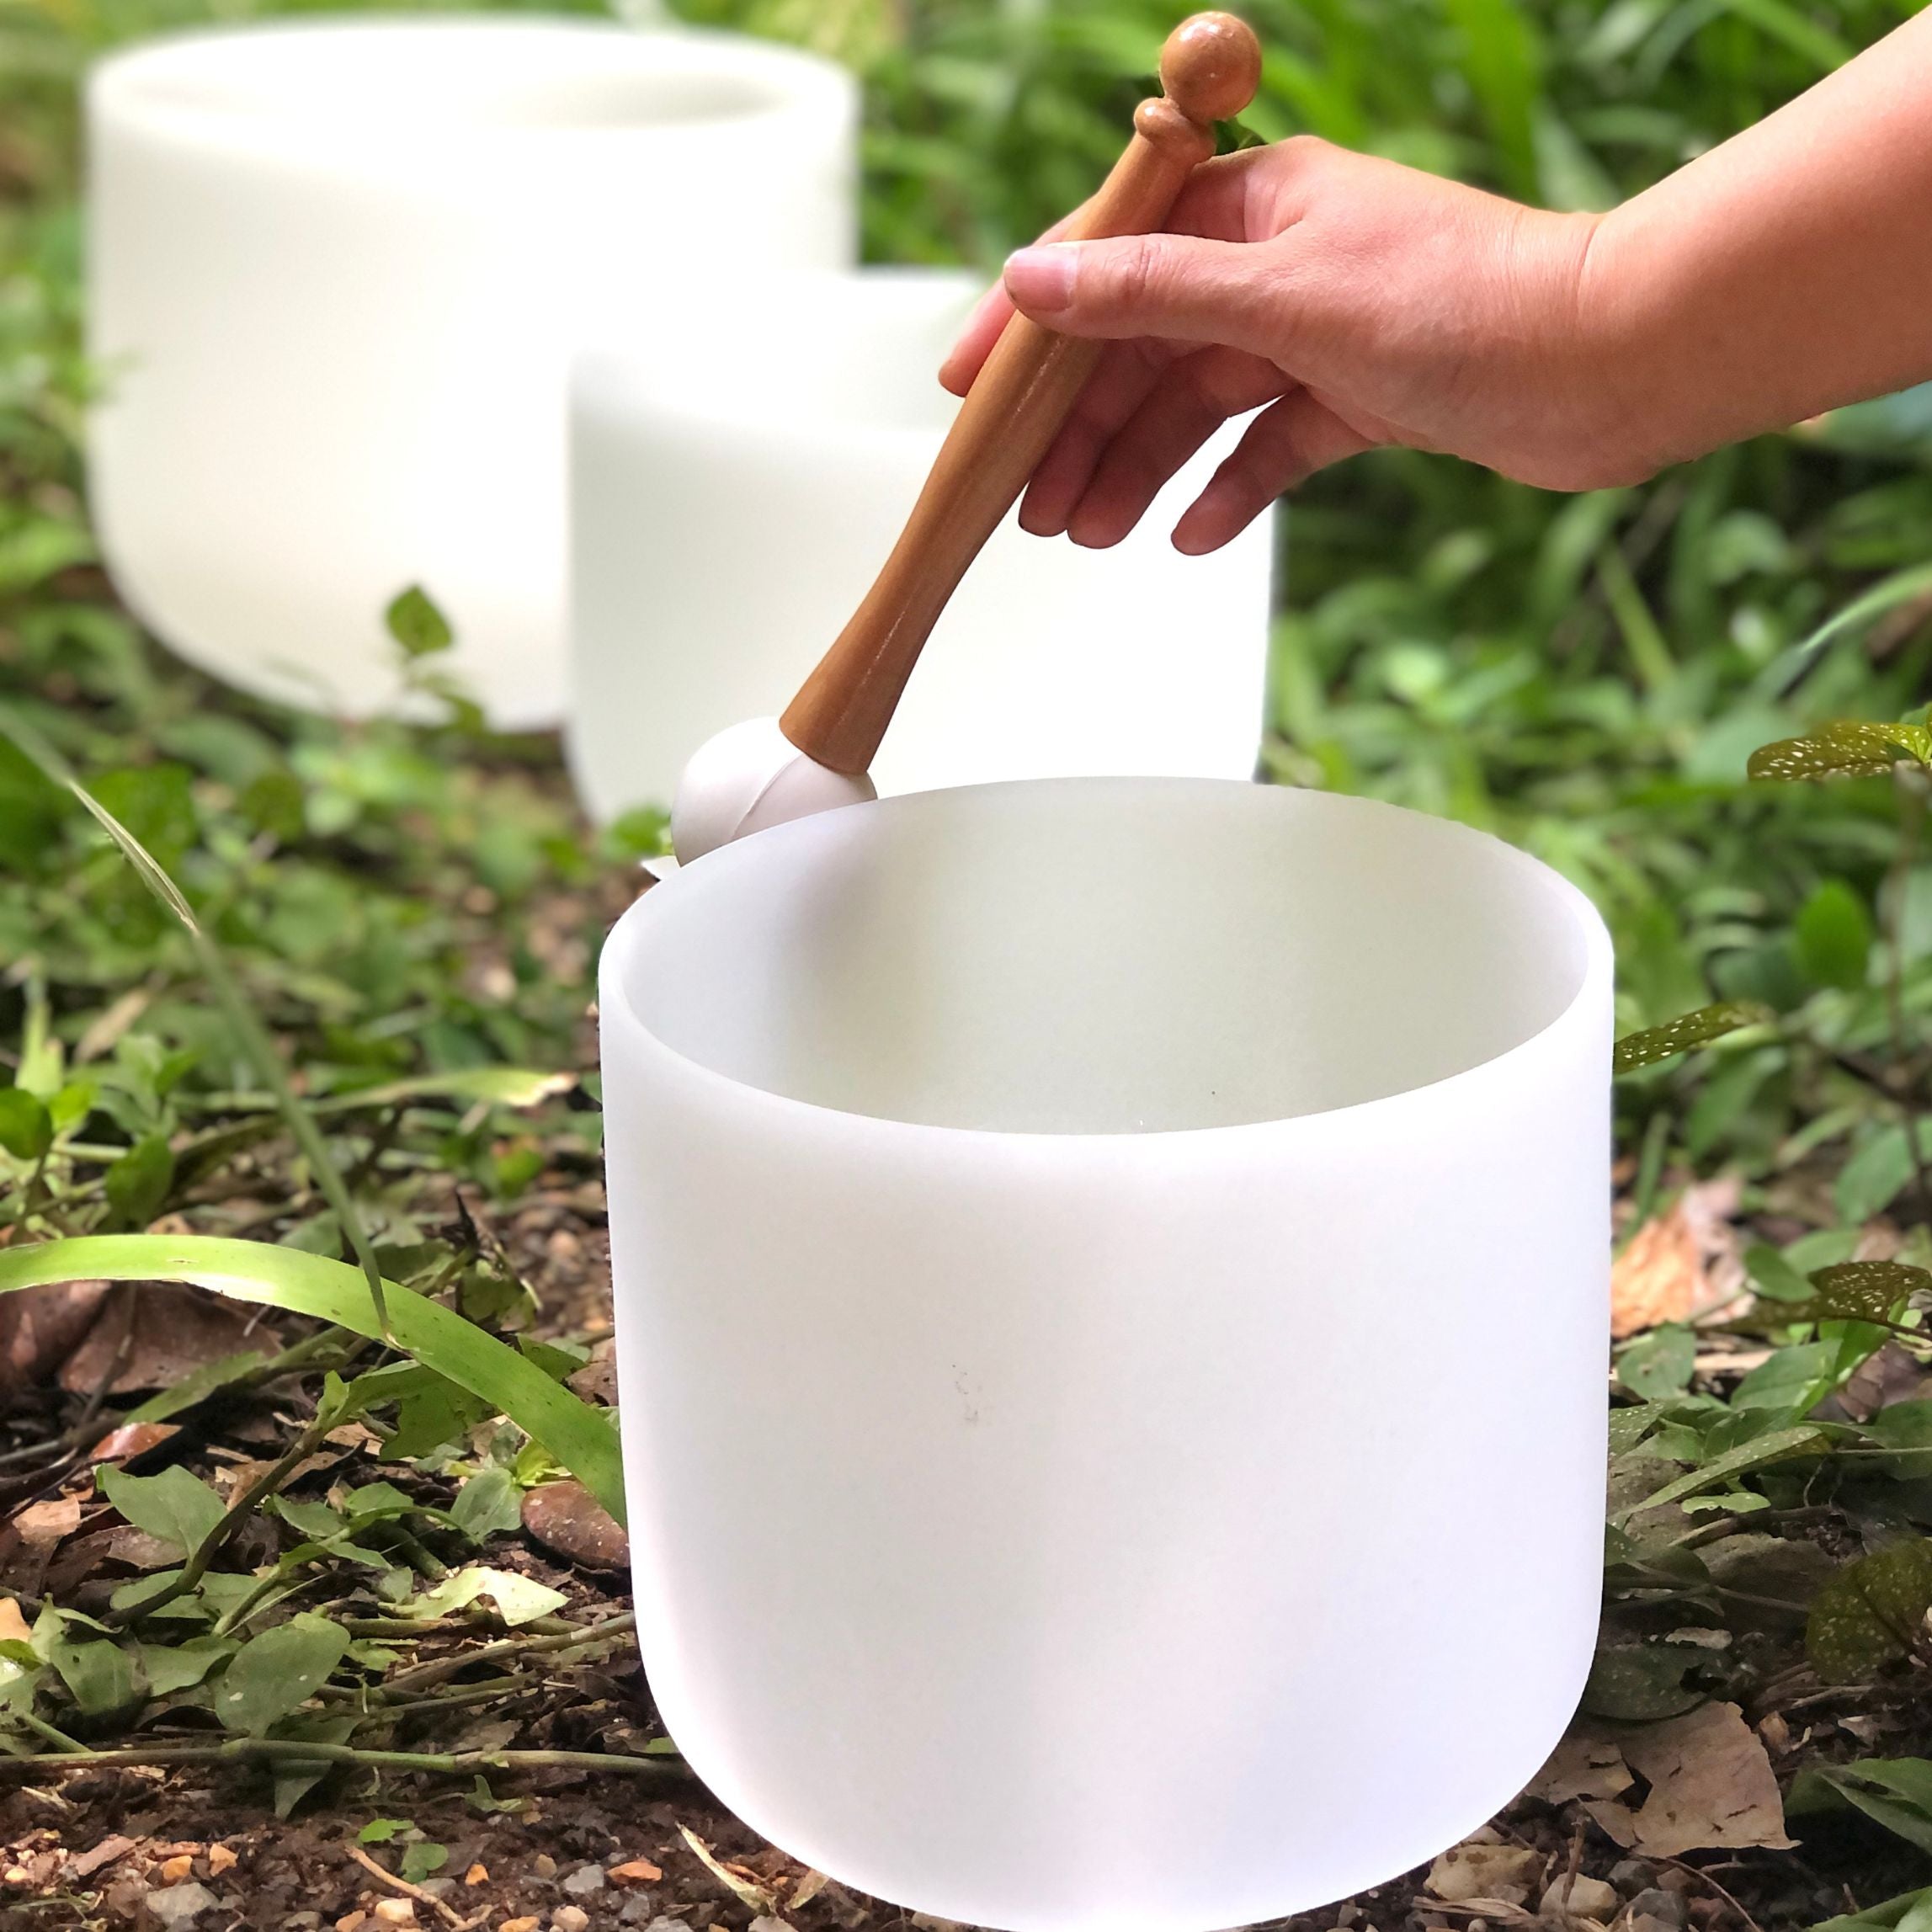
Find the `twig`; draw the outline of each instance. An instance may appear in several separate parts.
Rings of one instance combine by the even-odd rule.
[[[1748,1932],[1763,1932],[1748,1911],[1714,1877],[1701,1869],[1675,1858],[1659,1857],[1655,1860],[1690,1875],[1706,1886],[1739,1915]]]
[[[434,1894],[388,1871],[359,1846],[352,1844],[343,1847],[349,1856],[385,1886],[420,1904],[430,1906],[457,1932],[469,1932],[487,1916],[487,1912],[466,1919]]]
[[[470,1750],[448,1754],[426,1754],[360,1748],[311,1740],[234,1738],[216,1744],[93,1749],[0,1756],[0,1772],[145,1765],[208,1764],[266,1761],[322,1767],[337,1764],[459,1777],[482,1772],[546,1769],[625,1773],[679,1785],[695,1784],[695,1776],[679,1759],[550,1749]]]
[[[635,1630],[635,1613],[626,1612],[570,1631],[534,1637],[512,1637],[488,1643],[478,1648],[422,1663],[402,1673],[381,1686],[385,1700],[397,1694],[434,1685],[471,1665],[492,1662],[506,1656],[567,1650]]]

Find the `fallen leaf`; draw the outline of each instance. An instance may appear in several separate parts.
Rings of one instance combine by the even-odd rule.
[[[1611,1331],[1617,1340],[1665,1323],[1686,1323],[1712,1317],[1743,1301],[1748,1283],[1731,1217],[1738,1209],[1740,1190],[1734,1176],[1689,1186],[1669,1209],[1642,1224],[1613,1263],[1611,1283]]]
[[[1480,1899],[1522,1907],[1542,1876],[1543,1861],[1539,1854],[1522,1848],[1470,1841],[1451,1849],[1435,1860],[1425,1881],[1428,1891],[1449,1903]]]
[[[259,1317],[210,1291],[178,1284],[143,1282],[130,1295],[116,1299],[67,1359],[59,1375],[60,1385],[72,1393],[91,1394],[110,1374],[125,1342],[126,1355],[105,1392],[110,1395],[171,1387],[207,1365],[245,1351]]]
[[[218,1876],[238,1864],[238,1855],[225,1844],[215,1843],[210,1845],[207,1856],[210,1875]]]
[[[615,1408],[617,1403],[615,1355],[605,1346],[582,1367],[567,1377],[567,1386],[584,1399]]]
[[[751,1876],[720,1861],[710,1848],[687,1827],[679,1826],[680,1834],[704,1866],[741,1902],[756,1915],[773,1915],[777,1912],[777,1902],[771,1891]]]
[[[597,1569],[620,1569],[629,1566],[630,1548],[626,1532],[579,1482],[569,1479],[543,1484],[528,1492],[522,1504],[522,1521],[527,1532],[547,1548],[575,1563]]]
[[[168,1423],[126,1424],[112,1430],[95,1444],[89,1454],[89,1461],[120,1464],[134,1460],[170,1440],[179,1433],[178,1425]]]
[[[818,1896],[828,1881],[827,1875],[815,1869],[808,1868],[799,1881],[789,1901],[790,1908],[795,1911]]]
[[[1634,1777],[1626,1764],[1618,1742],[1605,1734],[1586,1727],[1577,1729],[1564,1738],[1525,1794],[1555,1806],[1581,1799],[1604,1800],[1616,1798],[1634,1783]]]
[[[1634,1813],[1623,1805],[1593,1802],[1585,1807],[1618,1843],[1647,1857],[1675,1857],[1690,1850],[1758,1847],[1791,1850],[1796,1842],[1785,1834],[1782,1802],[1763,1740],[1747,1725],[1735,1704],[1710,1702],[1684,1716],[1631,1730],[1621,1742],[1626,1764],[1649,1783],[1649,1795]]]
[[[82,1340],[96,1320],[111,1287],[106,1281],[83,1281],[28,1288],[0,1299],[0,1400],[50,1382]]]
[[[10,1597],[0,1598],[0,1641],[29,1642],[31,1632],[17,1601]]]
[[[12,1519],[12,1525],[22,1541],[31,1546],[51,1546],[77,1530],[81,1519],[81,1506],[77,1498],[61,1497],[29,1504],[18,1512]]]
[[[75,1856],[69,1867],[70,1876],[77,1879],[86,1879],[135,1849],[138,1840],[119,1834],[111,1834],[89,1850]]]

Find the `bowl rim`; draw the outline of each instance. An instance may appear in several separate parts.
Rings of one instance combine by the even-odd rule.
[[[835,1107],[740,1080],[673,1047],[646,1023],[631,998],[626,977],[630,957],[653,913],[647,908],[660,892],[677,892],[682,867],[640,894],[616,920],[605,939],[597,969],[599,1030],[616,1026],[642,1052],[739,1111],[780,1120],[790,1115],[892,1144],[1025,1146],[1033,1158],[1041,1148],[1130,1158],[1148,1152],[1156,1161],[1180,1150],[1297,1141],[1437,1105],[1450,1093],[1506,1078],[1514,1065],[1553,1051],[1566,1036],[1603,1017],[1601,1053],[1605,1104],[1609,1099],[1615,964],[1613,942],[1599,913],[1583,891],[1546,862],[1482,829],[1375,798],[1233,780],[1125,774],[1113,777],[1033,778],[909,793],[849,806],[757,833],[738,844],[802,833],[812,824],[849,812],[887,813],[910,800],[1053,788],[1211,790],[1298,801],[1292,808],[1395,815],[1493,849],[1535,879],[1573,923],[1583,944],[1582,966],[1570,998],[1540,1026],[1497,1054],[1444,1076],[1365,1100],[1287,1116],[1194,1126],[1073,1131],[952,1126]],[[710,864],[732,851],[729,845],[694,864]]]

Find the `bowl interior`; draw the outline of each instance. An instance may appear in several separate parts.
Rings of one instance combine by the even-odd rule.
[[[787,95],[755,59],[737,65],[710,40],[568,24],[459,19],[280,24],[162,44],[130,58],[118,80],[139,108],[206,120],[322,121],[340,135],[448,132],[636,130],[739,119],[784,108]]]
[[[1206,780],[1051,780],[912,795],[780,827],[711,854],[648,894],[613,939],[612,966],[623,1009],[604,1025],[636,1025],[682,1056],[741,1083],[831,1109],[904,1121],[1014,1132],[1113,1133],[1218,1127],[1303,1115],[1375,1100],[1462,1074],[1525,1042],[1557,1020],[1602,964],[1600,929],[1579,893],[1535,860],[1470,829],[1370,801]]]

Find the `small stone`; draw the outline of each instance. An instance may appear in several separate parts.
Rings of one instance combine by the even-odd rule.
[[[456,1888],[456,1881],[449,1876],[439,1875],[426,1877],[418,1881],[418,1889],[433,1897],[440,1899]]]
[[[199,1882],[189,1881],[152,1891],[147,1893],[145,1903],[147,1910],[164,1932],[175,1932],[175,1929],[192,1926],[203,1914],[216,1908],[218,1902],[215,1896]]]
[[[1432,1865],[1426,1881],[1428,1892],[1450,1903],[1477,1900],[1496,1901],[1522,1907],[1542,1873],[1542,1860],[1536,1853],[1525,1849],[1469,1841],[1440,1856]]]
[[[667,1915],[659,1915],[651,1919],[645,1932],[692,1932],[689,1922],[683,1919]]]
[[[555,1909],[551,1917],[551,1924],[555,1932],[586,1932],[589,1924],[588,1915],[582,1908],[573,1905],[564,1905]]]
[[[653,1902],[649,1894],[636,1894],[626,1901],[618,1916],[620,1924],[625,1925],[641,1925],[653,1916]]]
[[[646,1859],[637,1858],[610,1867],[607,1875],[612,1881],[620,1885],[653,1883],[662,1880],[663,1875],[661,1868]]]
[[[413,1902],[406,1897],[394,1897],[379,1900],[373,1908],[372,1918],[377,1924],[386,1926],[413,1926],[418,1923]]]
[[[1685,1900],[1678,1892],[1654,1886],[1636,1894],[1630,1902],[1630,1909],[1633,1916],[1647,1916],[1658,1921],[1674,1932],[1681,1932],[1687,1923],[1688,1913]]]
[[[210,1844],[207,1854],[208,1866],[211,1876],[220,1876],[235,1866],[238,1862],[238,1855],[228,1846],[217,1842]]]
[[[748,1932],[791,1932],[785,1921],[779,1917],[769,1915],[759,1915],[752,1920]]]
[[[179,1885],[192,1876],[194,1860],[190,1855],[184,1853],[168,1858],[160,1866],[158,1875],[163,1886],[171,1887]]]
[[[1615,1913],[1622,1901],[1615,1887],[1599,1880],[1579,1874],[1573,1881],[1561,1876],[1544,1892],[1540,1908],[1545,1916],[1567,1915],[1607,1921]]]
[[[317,1932],[321,1924],[321,1913],[312,1909],[305,1909],[288,1914],[281,1920],[282,1932]]]
[[[1615,1865],[1609,1874],[1610,1880],[1625,1897],[1631,1897],[1656,1886],[1656,1868],[1646,1860],[1626,1859]]]
[[[601,1867],[593,1865],[585,1865],[572,1873],[562,1881],[562,1890],[574,1897],[586,1896],[604,1890],[607,1881],[606,1875]]]
[[[539,1932],[540,1920],[536,1916],[522,1916],[503,1921],[498,1932]]]
[[[367,1912],[357,1908],[335,1920],[333,1932],[359,1932],[369,1919]]]
[[[547,1879],[554,1876],[557,1870],[556,1861],[550,1855],[539,1853],[533,1860],[533,1869],[538,1876]]]
[[[466,1887],[474,1887],[488,1882],[490,1876],[487,1867],[479,1862],[471,1865],[464,1875],[463,1882]]]

